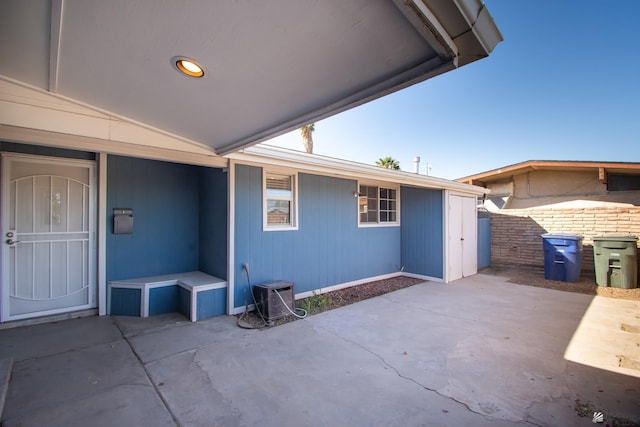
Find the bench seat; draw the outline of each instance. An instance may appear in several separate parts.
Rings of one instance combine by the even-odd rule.
[[[113,281],[108,283],[108,312],[112,315],[125,315],[147,317],[152,315],[177,311],[189,318],[192,322],[226,313],[227,281],[198,271]]]

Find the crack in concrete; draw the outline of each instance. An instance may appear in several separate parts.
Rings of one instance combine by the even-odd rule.
[[[206,379],[206,383],[210,388],[210,392],[215,394],[219,399],[221,406],[220,412],[223,414],[219,415],[213,425],[244,425],[243,419],[243,415],[240,409],[233,405],[233,401],[225,397],[224,393],[217,388],[212,379],[207,368],[197,359],[197,354],[203,349],[200,348],[193,351],[192,360],[193,364],[198,368],[200,372]]]
[[[151,385],[168,413],[176,426],[180,425],[179,421],[177,417],[171,409],[168,403],[165,399],[158,387],[152,379],[147,367],[133,347],[127,336],[123,332],[122,328],[115,322],[114,322],[120,333],[133,354],[138,362],[142,368],[145,375],[148,381]]]
[[[370,354],[381,361],[386,366],[393,370],[398,377],[413,383],[427,391],[434,393],[463,407],[469,412],[480,416],[489,421],[496,421],[498,418],[487,415],[472,409],[468,404],[453,397],[445,394],[436,389],[431,388],[410,377],[404,375],[394,366],[388,362],[385,358],[359,343],[337,334],[333,331],[327,329],[320,326],[320,328],[344,341],[356,346]],[[537,424],[525,419],[519,421],[538,427],[543,427],[543,425]]]
[[[197,354],[201,349],[195,349],[197,350],[193,351],[192,360],[193,364],[195,364],[203,375],[206,377],[206,381],[209,385],[213,387],[213,382],[212,382],[207,370],[196,358]]]
[[[530,403],[524,410],[525,417],[524,421],[537,427],[543,427],[547,425],[538,420],[529,413],[529,410],[535,405],[539,403],[545,403],[544,399],[541,401],[535,401]],[[535,422],[533,421],[531,420],[535,420]]]

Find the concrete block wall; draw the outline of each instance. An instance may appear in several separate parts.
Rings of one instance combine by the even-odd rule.
[[[549,208],[509,209],[491,213],[491,263],[495,266],[518,266],[529,267],[544,270],[544,254],[541,235],[545,233],[569,233],[583,235],[582,275],[594,275],[593,252],[593,237],[608,234],[630,234],[640,237],[640,207],[596,207],[592,208]]]

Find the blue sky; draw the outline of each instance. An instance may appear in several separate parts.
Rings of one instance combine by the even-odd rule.
[[[529,1],[503,0],[486,0],[486,4],[504,38],[489,57],[385,97],[316,123],[314,135],[314,153],[370,164],[382,157],[391,156],[399,161],[402,170],[413,171],[413,157],[421,156],[421,173],[426,173],[426,164],[430,165],[430,175],[453,179],[528,160],[582,160],[640,162],[640,36],[637,32],[640,0]],[[302,150],[299,133],[295,131],[266,142],[273,145]]]

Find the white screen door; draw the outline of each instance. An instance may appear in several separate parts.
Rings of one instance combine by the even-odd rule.
[[[94,162],[73,160],[12,154],[2,154],[2,321],[14,320],[95,307],[95,241]]]

